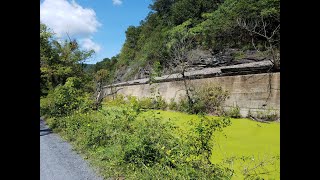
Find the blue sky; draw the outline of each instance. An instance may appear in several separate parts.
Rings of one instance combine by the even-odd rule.
[[[139,25],[140,21],[145,19],[150,10],[148,7],[152,2],[152,0],[72,0],[40,0],[40,20],[55,32],[57,37],[62,39],[66,37],[67,32],[72,38],[76,38],[80,43],[81,47],[84,49],[95,49],[96,53],[94,57],[86,62],[88,63],[95,63],[107,57],[110,58],[119,53],[125,40],[125,32],[128,26],[132,25],[136,26]]]

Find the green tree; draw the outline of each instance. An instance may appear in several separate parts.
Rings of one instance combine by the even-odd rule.
[[[58,57],[54,50],[53,49],[51,43],[52,38],[53,40],[53,32],[44,24],[40,23],[40,74],[40,96],[45,95],[47,94],[49,89],[52,89],[54,85],[53,86],[54,82],[53,73],[49,66],[55,62],[57,62]]]
[[[191,88],[189,83],[187,82],[188,78],[185,73],[186,73],[188,66],[189,68],[188,62],[187,53],[193,48],[194,40],[193,36],[188,33],[187,29],[185,29],[182,25],[181,28],[175,29],[169,33],[170,40],[168,44],[168,46],[170,53],[172,62],[171,63],[172,66],[171,69],[175,68],[181,76],[182,79],[184,83],[184,89],[186,92],[186,94],[188,102],[188,108],[189,110],[193,109],[194,102],[191,93]]]
[[[63,117],[69,115],[71,115],[74,111],[85,112],[89,110],[93,107],[93,100],[91,97],[90,93],[84,91],[83,87],[85,83],[81,78],[73,77],[68,77],[64,85],[59,85],[53,89],[49,91],[48,96],[40,98],[40,112],[42,116],[57,117]]]
[[[192,35],[194,39],[193,44],[195,48],[209,50],[213,53],[217,53],[229,48],[257,49],[263,51],[270,51],[264,55],[271,56],[277,60],[275,66],[278,66],[280,43],[280,0],[198,0],[194,1],[190,0],[154,0],[150,7],[151,11],[145,19],[141,21],[139,26],[130,26],[126,32],[126,40],[120,52],[118,60],[114,67],[117,69],[114,76],[123,77],[128,80],[138,77],[137,74],[143,70],[151,72],[154,62],[160,62],[162,68],[167,69],[176,62],[170,57],[171,52],[165,47],[169,44],[175,41],[167,36],[176,33],[187,33]]]
[[[106,82],[109,76],[109,74],[108,70],[104,69],[100,69],[100,70],[96,72],[95,77],[95,81],[98,83],[102,84]]]
[[[248,45],[254,48],[253,41],[257,44],[263,44],[269,41],[265,38],[255,33],[248,31],[248,29],[253,30],[253,28],[258,31],[264,31],[265,28],[266,33],[270,35],[276,30],[273,38],[277,40],[274,46],[278,49],[280,42],[280,33],[277,28],[280,24],[280,0],[226,0],[215,11],[203,14],[205,20],[194,27],[192,31],[198,34],[203,41],[203,45],[207,48],[213,48],[211,49],[221,50],[228,47],[242,47]],[[265,27],[260,19],[263,18],[265,23]],[[245,22],[247,26],[243,26]]]
[[[178,0],[172,5],[171,12],[171,16],[172,20],[175,25],[178,25],[189,19],[200,20],[202,19],[202,14],[206,12],[209,12],[215,10],[218,6],[219,3],[221,3],[221,0],[195,0],[197,1],[191,0]]]
[[[80,49],[76,40],[66,40],[61,43],[54,39],[53,35],[44,24],[40,24],[40,57],[41,87],[40,89],[41,95],[47,95],[48,91],[54,88],[59,85],[63,85],[68,77],[80,77],[85,78],[86,74],[85,74],[83,65],[84,61],[90,57],[94,52],[93,50],[89,51],[84,51]]]
[[[40,102],[41,115],[46,115],[50,117],[61,117],[69,115],[76,111],[82,112],[91,109],[93,106],[93,101],[92,97],[93,93],[93,78],[88,75],[84,70],[84,61],[92,55],[95,51],[87,51],[81,50],[76,40],[66,40],[63,42],[58,42],[54,37],[54,33],[47,28],[45,24],[40,23],[40,80],[40,97],[41,101]]]

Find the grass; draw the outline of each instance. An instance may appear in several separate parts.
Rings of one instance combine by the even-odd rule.
[[[257,122],[249,119],[241,118],[243,119],[231,119],[232,124],[221,133],[217,133],[213,139],[215,145],[212,150],[213,152],[210,160],[214,163],[220,163],[235,170],[235,174],[233,179],[244,179],[246,175],[248,177],[255,174],[265,179],[280,179],[280,123],[269,123],[269,124]],[[164,119],[169,120],[179,127],[179,131],[183,132],[190,128],[188,124],[189,121],[197,121],[199,120],[197,115],[193,115],[177,112],[156,110],[158,116],[162,116]],[[142,114],[148,116],[150,111]]]

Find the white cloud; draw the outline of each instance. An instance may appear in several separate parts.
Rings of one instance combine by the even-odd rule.
[[[122,4],[122,0],[112,0],[114,5],[121,5]]]
[[[94,10],[89,8],[85,8],[76,3],[75,0],[70,1],[66,0],[44,0],[40,5],[40,20],[55,32],[58,38],[65,38],[67,33],[68,33],[71,38],[82,38],[83,44],[83,48],[92,47],[96,52],[101,49],[99,45],[95,44],[92,40],[91,35],[97,31],[98,27],[102,24],[97,20],[96,15]]]
[[[96,18],[95,10],[82,7],[74,1],[70,2],[66,0],[45,0],[40,6],[40,20],[51,28],[52,28],[55,33],[59,36],[65,36],[67,31],[70,35],[86,36],[93,33],[97,31],[97,28],[101,25]]]
[[[86,50],[91,50],[92,48],[95,52],[99,52],[101,49],[100,45],[99,45],[92,41],[92,39],[88,38],[83,38],[85,39],[80,39],[79,42],[82,47]]]

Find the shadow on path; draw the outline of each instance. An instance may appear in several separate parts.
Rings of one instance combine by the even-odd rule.
[[[50,129],[42,129],[44,130],[40,130],[40,136],[44,136],[52,133],[52,130]]]
[[[52,130],[48,128],[45,124],[44,120],[40,118],[40,136],[44,136],[52,133]]]

